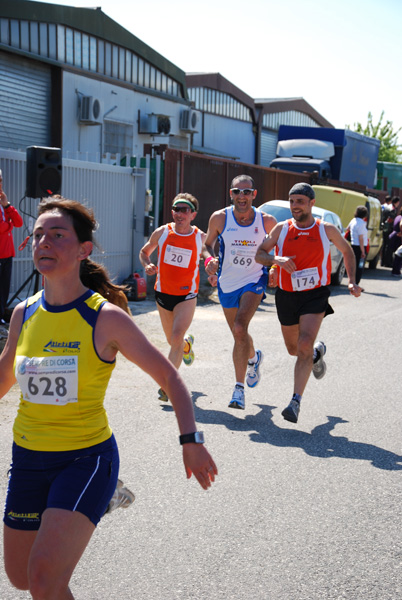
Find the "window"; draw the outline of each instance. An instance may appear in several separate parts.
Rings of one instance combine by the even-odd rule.
[[[22,21],[20,22],[21,34],[21,49],[27,51],[29,51],[29,39],[28,22],[26,21]]]
[[[132,57],[132,81],[135,85],[138,81],[138,58],[137,56],[133,54]]]
[[[112,73],[113,77],[118,78],[118,72],[119,74],[118,67],[118,61],[119,57],[118,54],[118,50],[119,50],[117,46],[113,45],[112,48]]]
[[[130,51],[126,50],[125,55],[126,66],[125,75],[125,80],[129,82],[133,81],[132,80],[132,66],[131,61],[132,55]]]
[[[48,29],[48,54],[49,58],[56,60],[57,58],[57,54],[56,33],[56,25],[52,24],[49,24]]]
[[[97,45],[96,38],[92,37],[90,37],[90,41],[89,54],[90,55],[89,62],[89,68],[92,72],[97,70]]]
[[[145,62],[144,67],[144,85],[145,87],[149,87],[150,83],[150,67],[149,63]]]
[[[114,156],[117,154],[125,155],[127,154],[131,155],[133,150],[133,125],[104,120],[104,146],[103,150],[104,154],[108,152]]]
[[[8,19],[0,19],[0,41],[3,43],[8,44],[10,43],[9,34],[9,23]]]
[[[124,48],[119,48],[119,79],[124,80],[125,80],[125,52]]]
[[[19,48],[20,37],[19,32],[19,22],[16,20],[12,20],[10,21],[11,41],[11,45],[17,48]]]
[[[82,34],[82,67],[87,70],[89,70],[89,62],[90,58],[89,53],[89,36],[85,34]]]
[[[105,74],[109,76],[111,76],[112,72],[112,51],[111,44],[107,42],[105,44]]]
[[[62,62],[66,62],[65,53],[65,28],[61,25],[57,25],[57,54],[58,60]],[[31,23],[31,49],[32,47],[33,34],[32,32],[34,23]],[[30,50],[33,52],[35,50]]]
[[[156,72],[156,90],[161,91],[162,89],[162,74],[158,69]]]
[[[73,31],[67,27],[66,32],[66,62],[69,64],[73,64]]]
[[[98,43],[98,66],[97,68],[99,73],[104,74],[105,72],[105,46],[104,42],[99,40]]]
[[[82,66],[82,58],[81,37],[81,33],[74,31],[74,65],[80,67]]]
[[[40,23],[39,26],[40,51],[40,55],[45,57],[48,56],[48,33],[47,24],[45,23]]]
[[[138,59],[138,84],[141,86],[145,85],[144,84],[144,62],[142,59]]]
[[[155,89],[156,71],[156,69],[155,68],[151,66],[150,69],[150,83],[149,85],[151,89]]]

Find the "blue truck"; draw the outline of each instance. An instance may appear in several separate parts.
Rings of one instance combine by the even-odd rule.
[[[280,125],[278,133],[277,157],[271,162],[270,167],[284,170],[300,172],[318,172],[318,178],[335,180],[346,183],[357,183],[373,189],[376,182],[376,169],[380,144],[379,140],[345,129]]]

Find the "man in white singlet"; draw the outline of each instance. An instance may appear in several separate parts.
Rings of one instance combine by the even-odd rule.
[[[230,191],[232,206],[214,212],[210,218],[205,245],[210,255],[205,261],[206,272],[211,277],[217,274],[218,294],[226,319],[234,338],[233,359],[236,382],[229,408],[245,409],[244,381],[253,389],[260,381],[260,368],[263,358],[262,350],[255,350],[253,341],[248,331],[249,324],[260,303],[265,296],[264,291],[267,284],[267,269],[255,262],[256,250],[277,222],[275,218],[253,207],[252,204],[257,195],[253,179],[247,175],[239,175],[232,180]],[[215,244],[219,240],[219,257],[215,256]]]

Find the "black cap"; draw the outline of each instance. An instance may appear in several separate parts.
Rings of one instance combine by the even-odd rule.
[[[289,192],[289,196],[297,194],[306,196],[311,199],[315,199],[315,194],[314,189],[310,185],[306,183],[301,182],[294,185]]]

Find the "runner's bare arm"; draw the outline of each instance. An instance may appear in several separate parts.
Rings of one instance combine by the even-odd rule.
[[[98,319],[95,335],[95,343],[98,354],[105,360],[112,360],[119,350],[128,359],[150,375],[167,394],[175,411],[180,434],[192,433],[197,431],[192,402],[190,395],[183,381],[174,365],[152,344],[136,325],[131,317],[114,305],[107,303],[103,307]],[[217,468],[210,454],[202,444],[191,444],[183,444],[183,459],[187,476],[188,478],[193,473],[202,487],[207,490],[217,473]]]
[[[0,358],[0,398],[5,395],[16,381],[14,370],[14,362],[16,351],[19,334],[22,326],[24,304],[20,303],[13,311],[9,327],[8,337],[4,348]]]
[[[205,268],[208,275],[215,275],[219,266],[219,261],[215,254],[215,245],[219,235],[223,230],[225,223],[225,214],[223,209],[212,214],[209,221],[208,230],[206,236],[205,245],[206,249],[209,254],[207,258],[212,257],[214,260],[209,261]]]
[[[141,249],[139,255],[140,261],[143,266],[145,271],[147,275],[152,275],[157,273],[157,266],[151,262],[150,257],[153,252],[157,248],[159,240],[163,232],[165,226],[161,226],[154,231],[151,235],[149,239],[146,243]]]
[[[266,213],[263,213],[263,220],[265,229],[268,235],[270,233],[277,223],[277,221],[275,217]]]
[[[328,223],[324,223],[325,230],[328,238],[342,253],[349,281],[348,287],[351,294],[356,297],[361,296],[361,288],[356,284],[355,280],[356,262],[354,253],[349,243],[345,239],[337,228],[333,225]]]
[[[293,260],[296,257],[281,257],[270,253],[276,245],[283,226],[283,221],[274,226],[270,233],[258,248],[255,257],[256,262],[268,267],[275,265],[280,266],[290,273],[296,270],[296,265]]]

